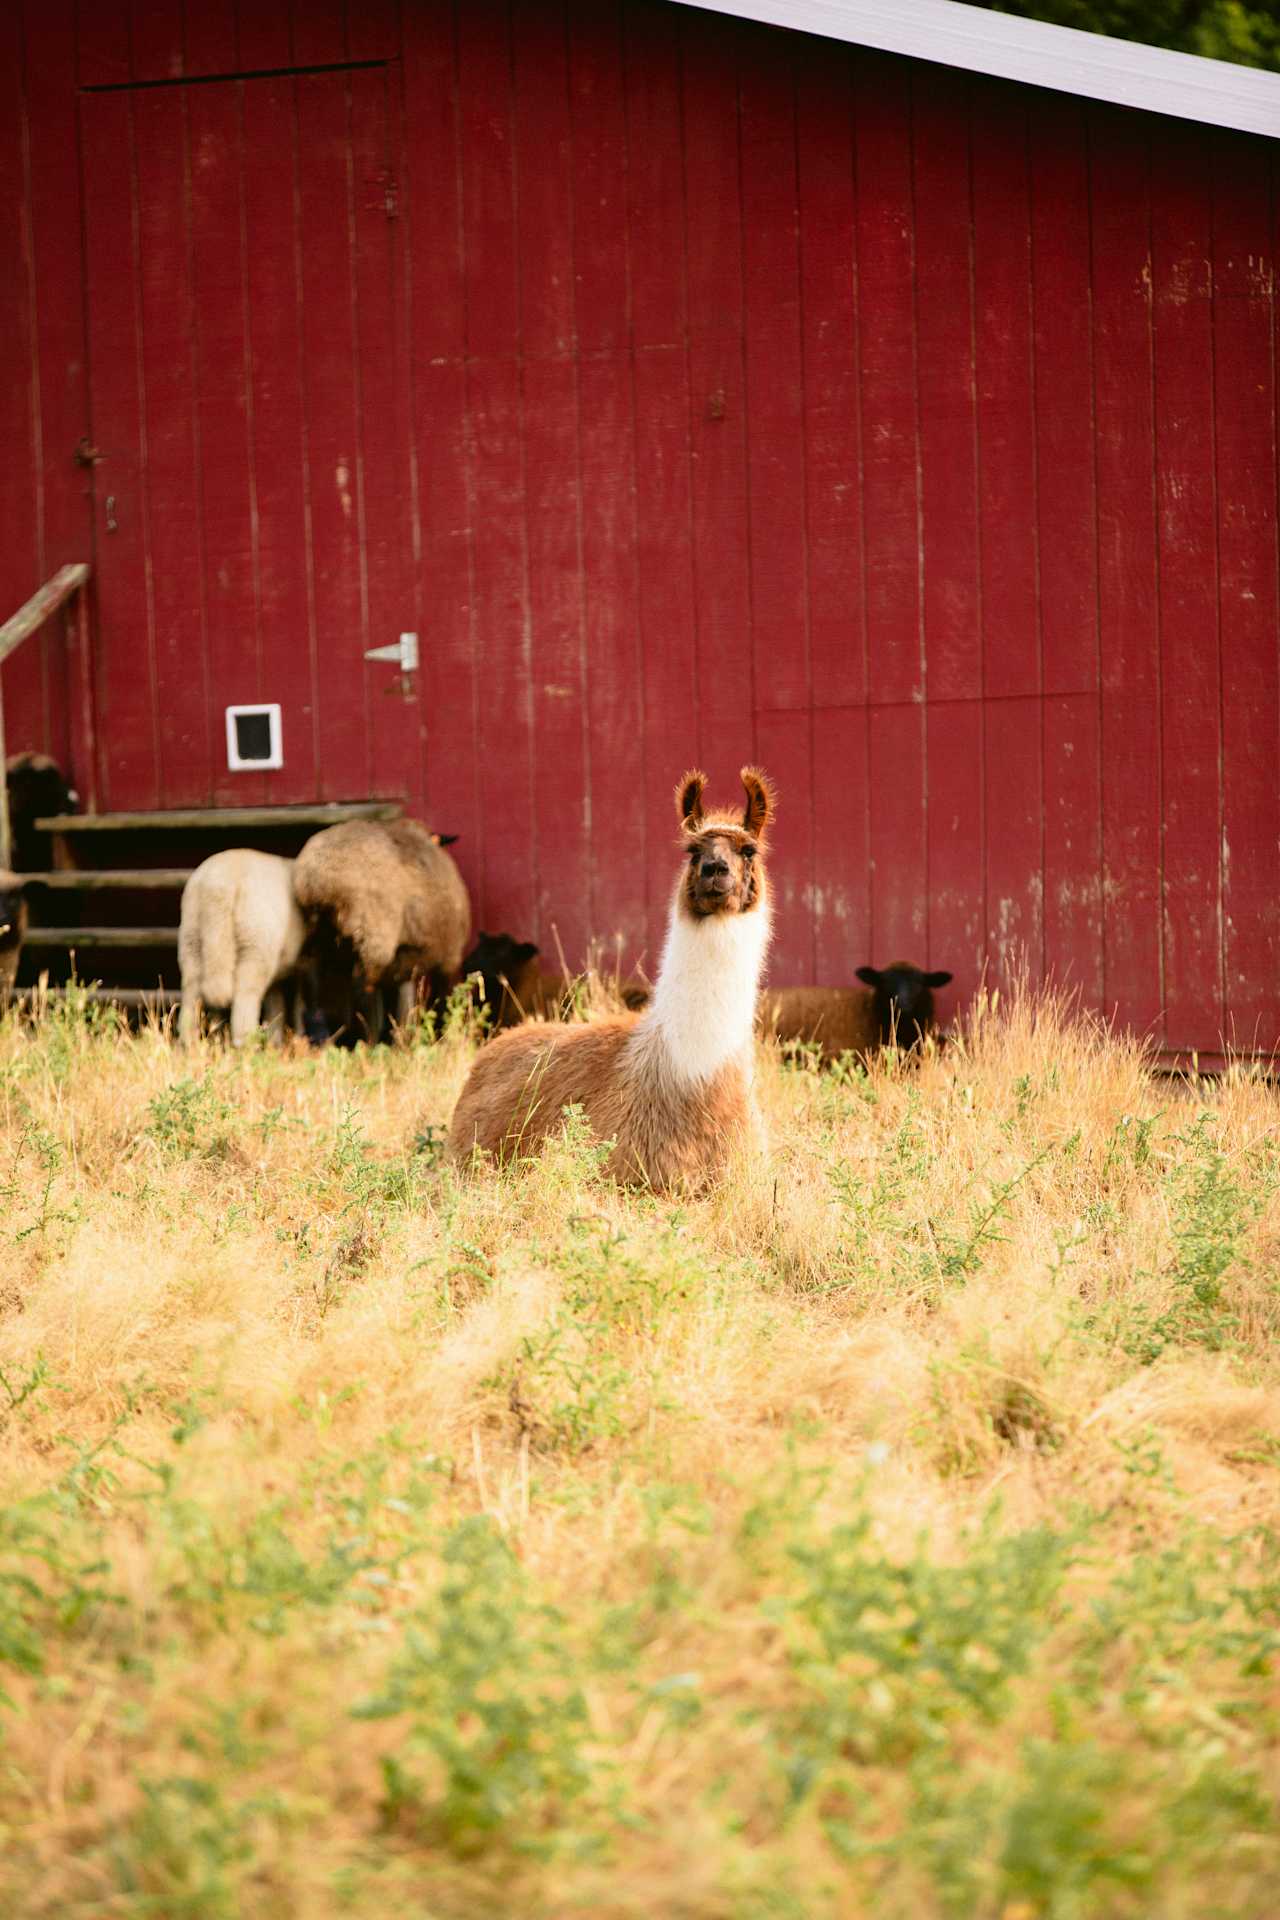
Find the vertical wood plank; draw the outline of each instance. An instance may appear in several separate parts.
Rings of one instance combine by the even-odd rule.
[[[295,80],[300,161],[298,212],[304,408],[318,675],[314,698],[318,720],[318,771],[321,796],[329,800],[367,795],[368,683],[362,652],[362,550],[357,464],[359,424],[352,372],[356,356],[353,286],[354,185],[349,134],[349,100],[346,76],[310,75]]]
[[[985,713],[984,798],[986,865],[986,944],[989,982],[1007,989],[1024,969],[1033,989],[1043,978],[1043,858],[1044,805],[1041,746],[1042,707],[1038,698],[988,700]]]
[[[476,638],[473,567],[473,509],[469,493],[469,436],[465,376],[461,366],[430,358],[418,358],[414,368],[414,435],[420,449],[419,498],[423,606],[431,610],[430,628],[423,622],[422,695],[428,723],[427,791],[429,820],[439,829],[460,834],[455,854],[471,892],[474,908],[483,916],[485,893],[483,822],[479,789],[479,731],[480,663]]]
[[[465,320],[454,8],[445,0],[434,0],[406,35],[403,88],[405,191],[403,212],[408,231],[408,279],[413,466],[417,506],[416,543],[419,556],[418,619],[423,650],[421,680],[426,727],[428,816],[444,830],[460,832],[457,859],[477,904],[483,899],[483,851],[478,790],[478,682],[473,626],[472,547],[464,353]]]
[[[1222,667],[1223,801],[1222,833],[1226,1037],[1235,1046],[1273,1050],[1280,1041],[1280,891],[1275,884],[1275,851],[1280,842],[1280,675],[1277,657],[1276,398],[1273,351],[1276,242],[1270,215],[1271,171],[1261,144],[1233,135],[1212,135],[1214,396]]]
[[[620,9],[616,0],[570,0],[567,8],[574,192],[574,262],[576,335],[581,352],[613,351],[627,346],[630,336],[630,295],[627,253],[627,149],[623,87]]]
[[[283,706],[284,767],[271,775],[271,791],[283,803],[314,799],[319,791],[317,634],[312,572],[313,533],[305,419],[299,168],[293,80],[272,78],[248,82],[240,89],[252,483],[254,496],[252,532],[264,685]],[[212,662],[215,718],[236,695],[215,649]]]
[[[402,33],[398,0],[346,0],[346,56],[353,61],[397,58],[402,52]],[[414,30],[420,30],[415,19]]]
[[[1036,386],[1036,495],[1038,514],[1039,593],[1045,691],[1066,694],[1096,689],[1098,682],[1097,579],[1097,510],[1094,488],[1093,376],[1090,329],[1089,189],[1084,106],[1060,94],[1035,94],[1030,119],[1034,327]]]
[[[574,346],[573,227],[574,200],[571,164],[566,35],[563,8],[523,4],[515,10],[512,21],[515,167],[519,185],[517,222],[522,342],[526,359],[569,354]]]
[[[188,75],[232,74],[238,70],[236,0],[185,0],[183,11],[183,71]]]
[[[388,201],[384,185],[392,163],[387,70],[374,69],[350,75],[352,164],[356,187],[354,233],[355,308],[359,415],[358,475],[364,561],[363,649],[395,644],[402,632],[413,628],[411,493],[406,419],[408,402],[398,199]],[[387,663],[371,663],[366,669],[369,692],[368,792],[403,797],[416,815],[425,804],[423,727],[420,682]]]
[[[689,310],[690,445],[692,464],[692,530],[695,568],[697,753],[701,763],[720,751],[740,766],[753,750],[753,702],[747,524],[742,275],[737,70],[726,58],[723,23],[686,10],[681,17],[686,226],[684,240]]]
[[[0,469],[0,523],[7,529],[0,560],[0,618],[8,618],[44,580],[41,532],[44,493],[42,395],[29,166],[31,123],[26,104],[22,20],[12,11],[0,18],[0,256],[9,293],[9,376],[0,389],[0,438],[11,454]],[[25,744],[43,745],[44,720],[40,681],[40,638],[32,637],[6,663],[3,674],[6,745],[10,753]]]
[[[129,95],[110,93],[84,96],[81,107],[86,151],[94,154],[94,164],[86,173],[86,267],[90,321],[90,375],[95,435],[110,457],[96,470],[100,504],[97,570],[98,645],[95,680],[104,808],[154,808],[159,798],[153,611],[147,591],[148,555],[142,425],[142,350],[139,307],[139,269],[134,240],[135,197]],[[113,497],[116,531],[106,530],[106,496]]]
[[[912,704],[873,707],[869,713],[870,848],[872,877],[871,938],[877,967],[901,958],[920,965],[927,938],[927,833],[925,787],[924,707]]]
[[[981,601],[978,546],[972,235],[970,196],[970,115],[966,81],[940,74],[913,127],[916,227],[917,311],[923,540],[923,612],[927,683],[930,699],[976,698],[982,691]]]
[[[867,715],[860,707],[817,709],[813,716],[812,782],[815,979],[821,985],[853,986],[858,965],[872,964],[869,754]]]
[[[643,769],[644,666],[639,643],[637,609],[635,498],[630,369],[625,355],[583,359],[580,372],[580,437],[583,571],[588,681],[588,735],[590,743],[591,836],[595,844],[607,847],[622,820],[630,837],[637,821]],[[597,857],[593,875],[592,924],[610,954],[619,941],[625,963],[646,944],[646,836],[642,830],[636,839],[629,838],[626,858]]]
[[[480,795],[485,847],[484,915],[524,937],[534,924],[538,882],[533,807],[530,677],[531,645],[524,544],[524,485],[519,371],[513,361],[497,358],[473,361],[468,368],[468,394],[473,450],[473,521],[475,549],[476,646],[483,673],[479,718]]]
[[[928,927],[927,956],[929,968],[950,970],[955,976],[954,993],[966,1000],[979,985],[986,956],[983,707],[978,699],[930,704],[927,718],[928,831]]]
[[[577,371],[568,357],[528,361],[523,372],[527,469],[537,480],[525,493],[529,581],[529,615],[534,651],[531,703],[534,755],[532,779],[535,841],[538,849],[537,893],[528,925],[507,928],[518,938],[538,941],[548,966],[559,966],[561,953],[571,968],[580,965],[591,941],[590,892],[592,849],[586,718],[586,662],[584,649],[577,455]]]
[[[1165,988],[1169,1043],[1175,1047],[1204,1045],[1206,1032],[1216,1039],[1222,1027],[1221,820],[1221,736],[1213,418],[1212,290],[1210,196],[1198,132],[1161,128],[1156,135],[1160,189],[1152,211],[1157,493],[1160,574],[1161,726],[1164,767],[1164,880]]]
[[[195,376],[196,298],[192,280],[192,245],[184,90],[162,88],[141,92],[134,101],[140,273],[140,334],[144,392],[145,472],[149,585],[154,631],[156,696],[163,723],[158,732],[161,804],[200,804],[211,791],[202,568],[191,560],[200,553],[202,507],[207,520],[210,503],[201,495]],[[212,313],[222,311],[223,274],[231,284],[231,314],[239,315],[239,229],[235,218],[230,247],[220,251]],[[206,182],[211,165],[235,168],[235,147],[216,137],[207,143],[204,119],[200,119],[200,179]],[[220,103],[199,102],[205,113]],[[232,406],[243,398],[237,386]]]
[[[259,6],[256,0],[236,0],[238,66],[241,71],[263,73],[271,70],[288,68],[293,63],[291,9],[281,0],[270,7]]]
[[[184,72],[183,0],[131,0],[129,11],[132,78],[136,81],[170,80],[181,77]]]
[[[1027,695],[1041,686],[1034,503],[1035,498],[1034,403],[1030,287],[1030,215],[1027,164],[1027,112],[1024,96],[1012,88],[975,78],[971,94],[975,133],[972,149],[975,308],[984,687],[989,696]]]
[[[78,6],[76,15],[77,83],[81,88],[126,84],[130,78],[129,14],[125,7],[93,8]]]
[[[82,261],[82,211],[76,99],[72,85],[75,65],[75,10],[70,0],[26,0],[27,59],[26,83],[30,134],[31,250],[37,288],[36,314],[41,438],[39,574],[45,579],[62,564],[92,557],[93,509],[91,478],[68,457],[90,425],[83,288],[76,300],[65,297],[67,260]],[[83,710],[68,681],[74,667],[61,623],[50,623],[39,646],[44,715],[43,745],[89,791],[96,776],[87,762],[89,745],[71,719]],[[38,30],[39,58],[30,58]]]
[[[806,708],[810,697],[807,624],[804,409],[805,384],[801,337],[794,77],[791,62],[773,34],[755,34],[745,41],[741,69],[741,146],[751,580],[751,611],[755,693],[758,712]]]
[[[1103,1003],[1102,877],[1099,702],[1096,693],[1046,697],[1044,704],[1044,947],[1046,975],[1059,985],[1078,989],[1084,1006],[1100,1010]]]
[[[514,354],[520,345],[518,259],[512,143],[512,79],[507,7],[496,0],[469,0],[457,13],[458,81],[464,248],[463,258],[467,348],[471,355]]]
[[[298,67],[339,63],[347,57],[345,0],[291,0],[291,59]]]
[[[803,336],[805,492],[808,565],[809,647],[814,698],[821,705],[839,706],[866,700],[867,681],[862,589],[861,500],[858,423],[855,222],[851,76],[847,57],[805,42],[797,60],[797,134]]]
[[[920,631],[918,454],[914,328],[915,307],[911,159],[911,86],[908,62],[859,52],[854,60],[860,332],[860,370],[866,618],[870,697],[877,704],[923,698],[923,667]]]
[[[686,323],[685,264],[679,231],[683,189],[680,96],[679,20],[674,9],[644,0],[627,0],[623,17],[627,137],[627,225],[633,343],[637,349],[683,343]]]
[[[1160,820],[1162,807],[1159,724],[1158,581],[1155,527],[1149,185],[1145,129],[1126,115],[1089,111],[1095,402],[1099,546],[1099,613],[1102,686],[1102,747],[1105,1005],[1140,1032],[1163,1035]]]
[[[671,792],[682,773],[697,760],[697,679],[693,645],[694,587],[688,538],[691,504],[688,447],[688,394],[684,352],[674,349],[637,355],[635,366],[636,450],[636,552],[641,646],[644,664],[644,733],[643,776],[646,859],[647,945],[650,968],[656,963],[673,885],[676,824]]]
[[[191,151],[191,236],[194,276],[196,423],[201,471],[201,548],[206,630],[205,677],[210,787],[218,802],[252,805],[276,798],[280,775],[228,770],[224,722],[226,705],[281,700],[285,764],[292,763],[301,726],[295,702],[284,697],[277,670],[264,679],[260,552],[261,528],[247,278],[249,267],[241,240],[246,209],[243,105],[245,96],[270,83],[190,89],[188,104]],[[276,612],[287,621],[286,631],[305,646],[305,600]],[[272,647],[273,666],[285,649]]]
[[[770,976],[779,983],[806,984],[814,980],[816,905],[813,853],[813,761],[809,713],[774,711],[757,715],[757,758],[777,784],[780,799],[777,820],[769,835],[769,872],[774,919],[769,961]],[[738,787],[728,789],[736,798]]]

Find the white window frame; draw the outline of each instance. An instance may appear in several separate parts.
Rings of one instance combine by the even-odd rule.
[[[283,766],[281,706],[277,703],[232,705],[226,708],[227,765],[231,771],[260,771],[278,769]],[[266,716],[269,723],[270,753],[267,758],[242,758],[239,754],[236,727],[236,718]]]

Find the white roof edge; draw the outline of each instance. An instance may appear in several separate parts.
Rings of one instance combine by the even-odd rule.
[[[955,0],[732,0],[675,0],[681,4],[1122,105],[1276,138],[1280,136],[1280,74],[990,11]]]

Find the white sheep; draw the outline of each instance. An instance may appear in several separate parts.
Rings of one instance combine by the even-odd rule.
[[[178,949],[182,980],[179,1036],[188,1045],[198,1034],[202,1005],[229,1010],[232,1044],[239,1047],[258,1024],[266,994],[295,970],[305,937],[305,924],[293,890],[294,861],[252,849],[231,849],[214,854],[192,872],[183,889]],[[283,1026],[283,1001],[274,995],[268,1023],[277,1030]]]

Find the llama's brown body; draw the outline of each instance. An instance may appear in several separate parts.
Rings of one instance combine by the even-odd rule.
[[[645,1072],[647,1015],[623,1014],[575,1025],[531,1024],[499,1034],[480,1054],[455,1111],[449,1136],[452,1156],[465,1161],[477,1146],[502,1161],[534,1154],[570,1104],[580,1107],[594,1137],[614,1142],[606,1169],[622,1181],[662,1190],[695,1183],[752,1134],[756,1117],[749,1062],[731,1062],[710,1080],[687,1086],[664,1074]]]
[[[501,1033],[479,1054],[454,1112],[448,1147],[454,1162],[467,1163],[478,1148],[504,1161],[534,1152],[570,1105],[580,1108],[594,1137],[612,1143],[607,1168],[622,1180],[660,1190],[702,1183],[722,1170],[735,1146],[748,1140],[757,1118],[753,1092],[754,1024],[759,977],[770,933],[761,835],[773,812],[772,794],[763,776],[748,767],[741,773],[748,802],[742,816],[703,814],[704,775],[688,774],[677,789],[677,810],[684,836],[685,868],[675,888],[663,959],[650,1004],[643,1013],[614,1014],[582,1024],[532,1024]]]

